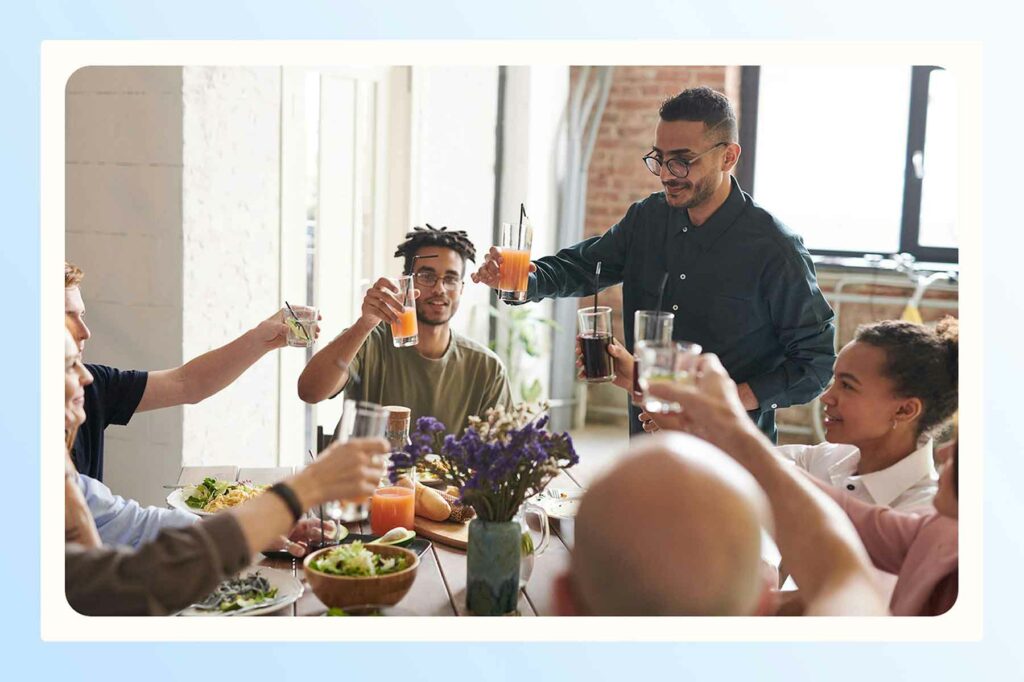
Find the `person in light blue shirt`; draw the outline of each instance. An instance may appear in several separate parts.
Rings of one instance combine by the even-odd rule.
[[[114,493],[103,483],[85,475],[78,474],[77,481],[96,524],[101,539],[104,545],[120,545],[135,548],[154,539],[162,529],[188,527],[199,520],[199,516],[176,509],[165,509],[149,506],[143,506],[134,500],[128,500]]]
[[[141,506],[138,502],[114,495],[109,488],[98,480],[76,472],[75,478],[97,527],[99,537],[104,545],[137,548],[155,539],[161,530],[187,527],[197,522],[200,517],[183,511]],[[65,340],[65,353],[66,375],[75,379],[67,385],[77,385],[77,392],[69,390],[66,385],[67,401],[65,419],[65,434],[69,459],[71,445],[74,441],[77,429],[87,418],[84,406],[84,390],[94,379],[82,361],[80,348],[68,329]],[[278,546],[297,556],[303,556],[309,543],[321,541],[321,528],[330,539],[336,531],[335,523],[303,518],[292,529],[288,537],[282,536]]]

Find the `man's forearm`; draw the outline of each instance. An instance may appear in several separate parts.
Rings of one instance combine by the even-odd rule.
[[[298,395],[302,401],[313,404],[326,399],[337,393],[347,382],[349,374],[347,369],[375,326],[360,320],[333,340],[313,357],[303,370],[298,380]]]
[[[192,404],[197,403],[217,393],[232,383],[268,351],[268,347],[260,342],[255,331],[250,330],[230,343],[196,357],[178,369],[185,393],[185,403]]]
[[[818,595],[848,577],[862,578],[864,584],[871,584],[871,564],[855,530],[845,514],[833,501],[802,478],[795,469],[774,455],[769,441],[751,425],[744,424],[727,445],[729,451],[739,463],[750,471],[768,496],[776,522],[776,540],[787,566],[809,603]]]

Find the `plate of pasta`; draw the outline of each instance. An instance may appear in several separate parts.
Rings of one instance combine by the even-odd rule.
[[[207,477],[199,484],[176,489],[168,495],[167,502],[170,507],[202,516],[207,516],[238,505],[263,493],[270,486],[253,484],[249,481],[226,481]]]

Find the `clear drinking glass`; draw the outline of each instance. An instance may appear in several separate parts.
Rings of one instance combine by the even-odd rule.
[[[639,381],[641,388],[646,392],[651,382],[658,381],[669,381],[677,383],[693,383],[695,379],[695,371],[696,363],[702,349],[698,344],[684,341],[675,343],[663,344],[648,342],[638,342],[635,347],[636,355],[640,358]],[[646,412],[663,414],[679,412],[681,408],[678,403],[664,401],[645,395],[643,405]]]
[[[408,478],[412,488],[393,484],[386,472],[370,500],[370,522],[371,532],[376,535],[383,535],[397,527],[412,530],[415,524],[415,468],[399,472]],[[410,408],[402,406],[386,406],[382,409],[388,414],[385,436],[390,445],[390,453],[401,452],[410,442],[409,436],[411,415]]]
[[[287,345],[293,347],[311,347],[314,342],[319,310],[314,306],[292,305],[290,312],[288,308],[284,308],[285,318],[285,323],[288,327]],[[291,311],[295,312],[294,316]]]
[[[660,311],[636,310],[634,317],[634,348],[641,342],[667,345],[671,343],[674,319],[674,314]],[[643,392],[639,384],[640,360],[638,355],[634,353],[633,391],[633,404],[639,406],[643,404]]]
[[[522,529],[521,544],[520,582],[520,590],[526,586],[532,573],[536,556],[541,555],[548,547],[550,536],[550,525],[548,516],[543,507],[531,502],[525,502],[520,508],[513,520],[519,523]],[[539,539],[534,538],[539,535]]]
[[[503,301],[526,302],[532,241],[532,227],[527,219],[517,226],[507,223],[501,223],[501,235],[499,247],[502,257],[499,272],[498,298]]]
[[[612,339],[612,308],[604,306],[582,308],[578,310],[579,332],[578,338],[581,349],[584,368],[584,379],[589,383],[599,383],[613,381],[615,377],[612,358],[606,350]]]
[[[412,275],[399,277],[395,282],[399,290],[398,296],[403,306],[403,311],[399,316],[399,320],[391,324],[394,346],[398,348],[417,345],[418,341],[418,329],[416,309],[415,290]]]
[[[384,438],[388,416],[388,412],[378,404],[345,400],[341,418],[335,432],[335,441],[345,442],[353,438]],[[330,518],[343,523],[350,523],[363,521],[368,517],[369,500],[355,501],[335,501],[325,504],[325,514]]]

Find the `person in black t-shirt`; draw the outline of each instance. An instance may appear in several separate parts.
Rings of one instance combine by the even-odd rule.
[[[121,370],[101,365],[86,365],[95,380],[86,389],[85,399],[86,423],[78,432],[73,446],[72,457],[79,473],[101,481],[103,476],[104,429],[110,424],[127,425],[134,413],[186,404],[198,403],[225,388],[266,353],[286,345],[288,328],[284,321],[284,311],[279,311],[232,342],[197,357],[177,368],[154,371]],[[65,262],[65,322],[81,352],[92,333],[84,321],[85,309],[80,287],[84,275],[76,265]]]

